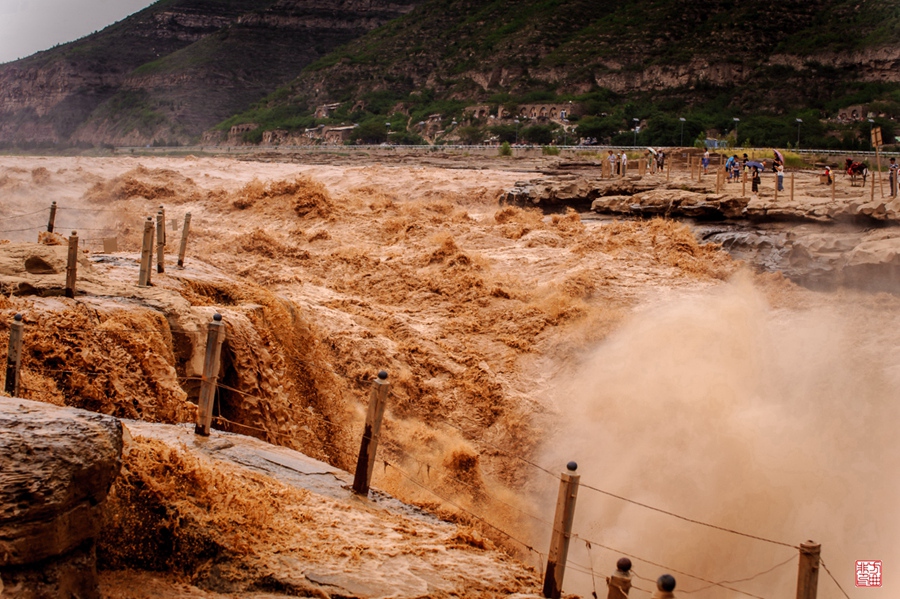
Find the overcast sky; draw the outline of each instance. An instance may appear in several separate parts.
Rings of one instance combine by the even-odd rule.
[[[57,44],[75,40],[109,25],[152,4],[156,0],[0,0],[0,64],[28,56],[38,51],[50,48]]]

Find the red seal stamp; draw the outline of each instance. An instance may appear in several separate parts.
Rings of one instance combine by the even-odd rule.
[[[882,560],[857,560],[856,564],[855,581],[856,587],[882,587]]]

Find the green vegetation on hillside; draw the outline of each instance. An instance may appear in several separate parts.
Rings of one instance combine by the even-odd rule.
[[[316,103],[341,102],[341,108],[319,124],[336,121],[362,124],[398,113],[414,126],[434,112],[459,123],[453,134],[461,141],[563,143],[575,138],[593,138],[611,144],[676,145],[706,134],[738,144],[797,146],[798,120],[801,147],[867,149],[870,122],[838,123],[836,113],[849,106],[866,105],[889,141],[895,136],[892,117],[900,117],[900,76],[881,84],[862,80],[855,67],[836,66],[847,51],[863,51],[900,42],[900,8],[871,0],[823,0],[816,4],[792,0],[739,3],[716,0],[697,4],[671,0],[522,0],[518,1],[428,0],[411,13],[380,28],[310,65],[281,95],[224,123],[250,122],[290,129],[297,124],[278,117],[279,106],[290,102],[299,115],[312,116]],[[511,119],[479,120],[464,116],[465,105],[488,104],[493,115],[504,109],[513,117],[521,104],[573,102],[571,123],[513,123]]]

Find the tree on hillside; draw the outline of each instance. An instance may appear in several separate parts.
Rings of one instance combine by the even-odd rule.
[[[365,121],[358,126],[352,133],[350,139],[354,142],[360,142],[366,144],[379,144],[387,141],[387,131],[382,118],[377,118]]]

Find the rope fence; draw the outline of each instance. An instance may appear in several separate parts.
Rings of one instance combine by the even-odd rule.
[[[549,598],[561,589],[564,568],[589,576],[596,595],[596,577],[592,549],[596,547],[701,582],[706,586],[678,592],[695,595],[716,587],[754,599],[768,599],[735,586],[756,580],[785,566],[800,556],[800,575],[798,579],[798,599],[815,599],[815,585],[807,595],[801,595],[804,562],[812,559],[816,569],[819,563],[845,598],[849,597],[820,557],[818,545],[796,545],[710,523],[626,497],[591,484],[581,482],[574,463],[568,465],[569,472],[559,475],[531,460],[484,439],[478,439],[477,443],[529,466],[536,472],[550,475],[561,482],[556,518],[552,522],[495,496],[482,486],[454,475],[447,467],[443,472],[443,479],[464,487],[474,502],[503,506],[531,520],[552,535],[551,551],[544,555],[529,542],[492,521],[486,513],[479,513],[431,485],[431,470],[439,466],[412,454],[396,440],[388,439],[381,445],[381,458],[377,457],[384,403],[391,394],[386,372],[380,372],[375,379],[348,376],[333,369],[304,360],[306,367],[359,386],[373,385],[364,434],[357,463],[354,491],[367,496],[373,465],[376,461],[393,470],[405,480],[457,510],[482,526],[543,559],[546,554],[548,562],[544,593]],[[578,487],[689,523],[736,536],[795,550],[791,556],[761,571],[745,577],[715,580],[658,562],[605,544],[572,531],[572,519]],[[218,353],[224,340],[225,325],[217,313],[209,325],[206,357],[203,375],[177,376],[179,383],[199,382],[201,397],[198,407],[198,434],[203,434],[201,424],[204,411],[208,412],[208,420],[223,428],[253,432],[290,447],[297,446],[296,433],[271,430],[264,426],[235,421],[223,415],[221,391],[263,403],[271,400],[218,381],[221,360]],[[23,389],[19,380],[24,322],[21,315],[17,315],[10,327],[7,373],[5,390],[12,395]],[[92,327],[61,328],[61,332],[102,334],[149,334],[175,333],[201,335],[202,329],[173,328],[169,325],[159,329],[126,327],[107,329]],[[568,560],[568,546],[571,538],[585,543],[589,562],[587,566]],[[336,431],[347,436],[346,423],[337,422],[307,409],[303,416],[319,422],[327,431]],[[344,447],[325,438],[316,440],[322,448],[333,453],[348,464],[354,463],[354,455]],[[100,377],[108,374],[61,368],[44,368],[33,371],[44,376],[77,374]],[[395,457],[402,458],[419,467],[416,474],[410,473]],[[441,423],[467,437],[466,430],[444,418]],[[658,584],[662,583],[642,576],[632,569],[631,574],[639,580]],[[550,577],[552,563],[558,570],[559,576]],[[557,584],[558,588],[548,590],[547,584]],[[633,585],[640,592],[652,592]],[[204,405],[204,392],[210,400]],[[486,455],[476,451],[478,458]]]

